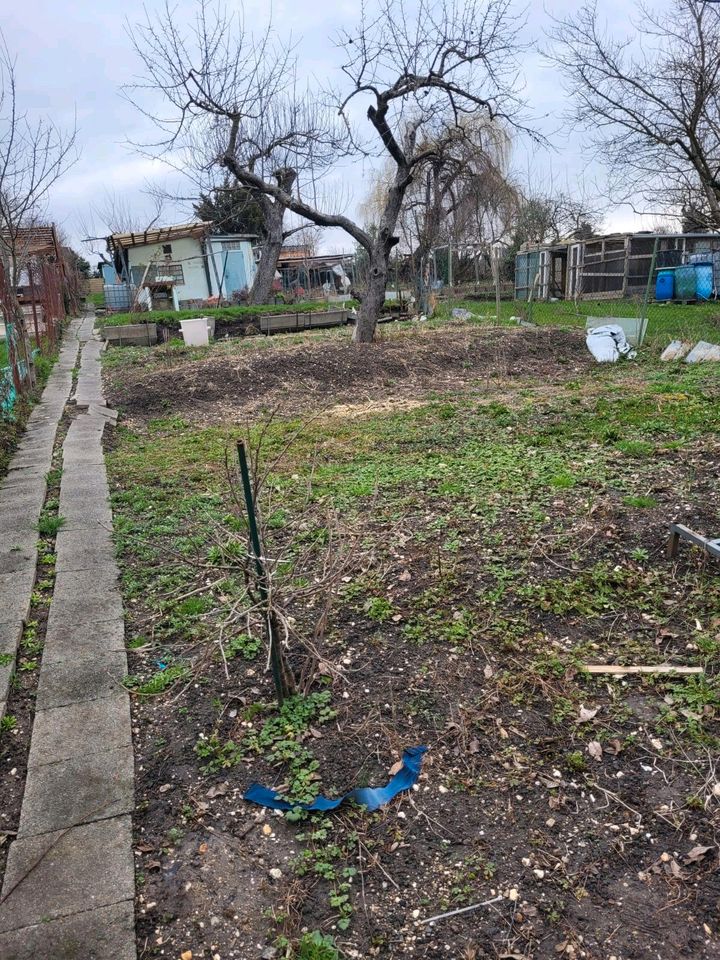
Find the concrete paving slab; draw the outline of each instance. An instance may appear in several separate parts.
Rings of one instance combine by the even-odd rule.
[[[45,482],[38,479],[31,484],[24,485],[0,491],[0,518],[3,522],[3,527],[10,528],[13,524],[12,517],[22,517],[37,518],[44,504],[46,489]]]
[[[56,539],[56,572],[83,571],[92,571],[101,565],[112,570],[114,576],[118,578],[119,572],[115,560],[115,549],[110,532],[98,526],[80,531],[64,528],[60,531]]]
[[[28,767],[32,768],[46,764],[106,751],[113,748],[131,745],[131,729],[127,694],[121,692],[114,696],[92,701],[82,702],[47,710],[38,711],[35,716]]]
[[[48,471],[41,466],[21,466],[13,462],[8,466],[8,471],[3,481],[3,488],[14,488],[22,485],[30,481],[40,480],[44,480]]]
[[[66,832],[57,832],[16,840],[10,848],[3,887],[3,896],[9,896],[0,906],[0,932],[36,925],[40,920],[46,921],[133,899],[134,889],[131,824],[129,816],[120,816],[76,827]]]
[[[0,934],[0,956],[5,960],[135,960],[134,906],[131,900],[106,907],[86,911],[63,918]]]
[[[5,665],[0,665],[0,703],[2,703],[2,709],[0,712],[0,720],[4,715],[10,692],[10,687],[15,670],[15,660]]]
[[[63,466],[64,468],[70,465],[81,466],[104,466],[104,459],[102,450],[98,445],[97,449],[89,449],[75,451],[69,456],[63,456]]]
[[[6,506],[10,506],[20,500],[27,502],[39,502],[42,507],[47,488],[45,475],[31,475],[30,477],[20,478],[16,481],[0,485],[0,518]]]
[[[67,661],[77,657],[103,656],[105,652],[121,652],[125,651],[124,634],[124,621],[120,619],[109,621],[76,623],[62,615],[54,613],[51,606],[43,655],[43,664]]]
[[[35,568],[37,560],[37,551],[36,544],[38,535],[36,531],[27,531],[23,543],[21,534],[17,536],[15,545],[9,545],[6,550],[0,547],[0,570],[7,574],[23,571],[29,567]]]
[[[74,496],[78,497],[107,495],[108,485],[104,470],[94,469],[90,472],[84,467],[70,467],[63,468],[61,476],[66,481],[65,497]]]
[[[107,485],[99,481],[93,485],[87,484],[84,489],[77,489],[73,486],[66,485],[60,494],[59,507],[60,513],[68,519],[82,519],[84,507],[85,512],[91,516],[95,516],[109,510],[109,498]]]
[[[26,507],[13,505],[5,507],[2,513],[1,521],[3,535],[10,534],[14,531],[28,531],[35,530],[37,535],[37,526],[40,509],[38,506],[31,514]]]
[[[56,616],[67,621],[76,623],[105,621],[122,619],[123,613],[123,606],[119,592],[115,590],[103,596],[77,596],[73,598],[53,600],[52,607]]]
[[[31,594],[35,578],[35,567],[29,566],[10,574],[0,575],[0,620],[7,622],[25,621],[29,615],[31,600]]]
[[[0,654],[13,654],[17,651],[22,636],[23,628],[23,623],[19,621],[11,622],[0,622]]]
[[[64,661],[44,662],[40,673],[36,704],[38,711],[114,696],[122,689],[121,683],[127,674],[127,656],[122,650],[110,651],[106,649],[100,649],[91,656],[79,657],[75,651],[72,658]]]
[[[96,599],[105,600],[108,594],[117,590],[118,586],[115,574],[116,569],[114,565],[100,566],[93,571],[67,571],[57,574],[53,594],[53,604],[68,601],[74,601]]]
[[[133,776],[134,772],[132,747],[128,746],[42,766],[30,770],[27,778],[18,833],[19,838],[38,835],[84,823],[133,812]]]

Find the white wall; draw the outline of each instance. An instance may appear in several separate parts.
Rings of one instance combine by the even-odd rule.
[[[188,237],[170,241],[172,249],[172,263],[181,263],[183,270],[184,284],[174,286],[176,300],[206,299],[209,295],[204,259],[201,252],[201,243],[198,239]],[[133,247],[128,249],[128,260],[130,268],[137,267],[144,267],[154,258],[159,264],[165,259],[162,250],[164,243]]]

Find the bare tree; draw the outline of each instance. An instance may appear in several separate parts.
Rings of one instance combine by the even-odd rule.
[[[588,198],[583,190],[577,197],[551,187],[541,191],[526,192],[519,201],[513,233],[513,241],[516,249],[523,243],[540,245],[574,239],[586,239],[596,234],[601,227],[603,220],[602,205],[599,201]]]
[[[197,0],[197,12],[186,36],[182,35],[167,0],[165,19],[147,12],[145,22],[130,29],[131,39],[144,67],[144,79],[127,87],[128,96],[165,134],[153,147],[204,191],[217,188],[217,171],[229,173],[263,211],[264,229],[260,244],[260,260],[250,295],[251,303],[261,303],[269,298],[283,242],[299,228],[285,223],[290,201],[306,194],[315,201],[321,176],[344,150],[344,131],[325,106],[299,87],[293,43],[280,41],[269,26],[259,37],[245,31],[242,19],[231,14],[213,0]],[[143,92],[159,90],[174,110],[172,118],[164,119],[140,103]],[[232,163],[226,157],[232,137]]]
[[[11,294],[3,308],[15,315],[6,317],[11,364],[20,356],[28,357],[27,340],[22,312],[14,295],[31,252],[32,231],[28,229],[39,222],[52,187],[76,160],[76,129],[66,132],[61,130],[47,117],[36,118],[22,108],[18,94],[16,61],[0,31],[0,268]]]
[[[280,211],[288,210],[320,227],[340,227],[366,251],[370,267],[355,331],[356,341],[371,342],[384,301],[390,253],[398,242],[396,228],[403,200],[419,166],[438,154],[440,145],[428,133],[449,108],[457,125],[466,114],[484,110],[489,118],[503,117],[509,126],[517,126],[519,105],[515,89],[518,19],[510,13],[510,0],[414,0],[382,0],[373,16],[364,11],[358,28],[343,32],[339,41],[346,54],[339,86],[328,98],[346,127],[341,141],[327,125],[325,112],[309,109],[310,95],[303,99],[285,94],[289,50],[267,32],[261,40],[253,39],[218,9],[211,16],[209,0],[200,0],[198,20],[189,42],[179,37],[170,17],[160,28],[153,20],[132,33],[145,68],[146,80],[135,88],[161,92],[173,109],[171,121],[163,123],[168,135],[162,146],[168,150],[193,127],[206,142],[213,136],[217,150],[213,162],[229,171],[239,183],[262,194]],[[341,145],[359,157],[384,156],[391,158],[394,173],[386,192],[377,232],[372,235],[346,215],[321,204],[298,184],[296,160],[316,163],[318,156],[331,165]],[[280,166],[271,146],[282,148],[293,162]],[[357,119],[362,110],[369,127]],[[256,135],[260,121],[262,137]]]
[[[78,228],[89,253],[103,263],[110,263],[106,242],[109,235],[117,233],[142,233],[152,228],[161,218],[164,206],[164,197],[157,192],[147,189],[152,201],[150,209],[141,212],[131,204],[127,197],[114,191],[106,190],[99,201],[89,206],[84,214],[78,218]]]
[[[586,4],[574,15],[558,23],[551,34],[552,46],[547,54],[568,80],[573,99],[575,119],[593,131],[592,138],[608,165],[618,198],[637,208],[638,198],[645,207],[640,212],[693,210],[709,227],[720,228],[720,7],[702,0],[674,0],[661,12],[640,2],[632,33],[621,38],[611,36],[604,30],[596,3]]]
[[[434,139],[438,151],[419,166],[406,193],[399,221],[404,240],[413,257],[421,310],[426,311],[433,247],[450,243],[472,249],[473,257],[486,256],[489,260],[491,245],[504,237],[517,205],[518,195],[508,176],[510,137],[502,124],[482,113],[456,120],[444,121]]]

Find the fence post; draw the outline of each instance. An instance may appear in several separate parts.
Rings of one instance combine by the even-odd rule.
[[[659,242],[659,238],[657,236],[655,239],[652,258],[641,311],[640,323],[641,331],[646,322],[649,298],[654,276]]]

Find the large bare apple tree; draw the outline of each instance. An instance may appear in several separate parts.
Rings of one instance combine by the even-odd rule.
[[[354,337],[358,342],[372,342],[384,301],[389,257],[398,240],[396,233],[403,200],[418,168],[447,152],[436,136],[439,118],[453,117],[446,134],[456,138],[466,117],[480,113],[514,127],[520,126],[517,85],[520,19],[512,10],[510,0],[381,0],[360,7],[359,23],[343,31],[337,42],[342,54],[337,80],[329,89],[317,82],[301,95],[287,77],[295,75],[293,48],[269,30],[259,39],[244,28],[243,22],[209,0],[198,0],[197,19],[184,35],[172,21],[151,19],[131,32],[143,65],[143,79],[134,85],[134,100],[143,91],[151,100],[143,109],[166,131],[160,148],[177,151],[191,144],[213,145],[206,162],[229,172],[239,184],[266,198],[279,211],[288,211],[320,227],[341,228],[367,252],[369,266]],[[299,177],[298,170],[313,171],[348,152],[359,161],[375,157],[390,158],[394,169],[385,191],[378,229],[370,234]],[[328,115],[330,109],[345,127],[341,139]]]

